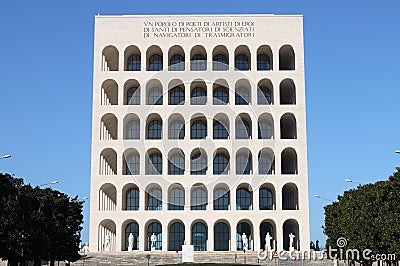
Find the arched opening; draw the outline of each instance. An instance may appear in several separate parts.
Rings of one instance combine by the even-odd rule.
[[[229,134],[230,130],[229,119],[227,115],[223,113],[222,113],[215,115],[213,121],[213,139],[229,139]]]
[[[139,153],[136,149],[130,148],[124,152],[123,157],[123,175],[139,175],[140,173],[140,157]]]
[[[140,202],[140,192],[138,187],[134,184],[128,184],[123,188],[122,192],[123,197],[122,204],[123,204],[122,209],[128,211],[135,211],[139,210]]]
[[[285,105],[295,105],[296,103],[296,90],[295,85],[292,79],[284,79],[280,84],[280,104]]]
[[[191,210],[206,210],[207,204],[207,190],[205,186],[201,184],[196,184],[192,187],[191,192]]]
[[[160,81],[158,80],[150,80],[146,85],[146,92],[147,96],[146,103],[148,105],[162,105],[163,103],[163,87]]]
[[[206,83],[202,80],[197,80],[192,82],[190,87],[191,93],[191,105],[205,105],[207,101],[207,88]]]
[[[109,183],[107,183],[102,185],[99,191],[99,211],[115,211],[116,209],[116,202],[117,192],[115,186]]]
[[[244,114],[239,114],[236,119],[235,126],[236,139],[251,139],[252,137],[252,124],[250,116],[248,114],[242,113]]]
[[[174,114],[169,117],[169,127],[168,138],[171,139],[184,139],[185,135],[185,122],[183,116],[180,114]]]
[[[105,47],[102,52],[102,60],[101,71],[118,71],[119,61],[119,53],[116,47],[111,45]]]
[[[253,208],[253,192],[251,186],[247,184],[241,184],[243,185],[239,185],[236,191],[236,210],[252,210]]]
[[[214,156],[213,163],[213,175],[225,175],[229,174],[230,170],[229,172],[230,165],[229,164],[230,158],[229,154],[227,150],[222,148],[217,150]]]
[[[235,70],[243,71],[247,71],[251,69],[251,55],[250,51],[248,47],[244,45],[240,45],[242,46],[238,46],[235,50]]]
[[[127,251],[129,247],[129,238],[132,233],[133,242],[132,249],[133,250],[138,250],[139,248],[139,227],[138,223],[132,220],[129,220],[132,222],[130,222],[125,226],[123,238],[123,243],[124,251]]]
[[[118,121],[115,115],[113,114],[106,114],[101,118],[100,133],[100,140],[116,140],[118,134],[117,130],[118,126]]]
[[[168,250],[171,251],[181,251],[182,249],[182,245],[184,244],[185,240],[185,227],[183,223],[179,221],[180,222],[175,222],[170,225],[169,228],[169,233]]]
[[[126,81],[124,87],[124,105],[140,105],[140,93],[141,95],[140,89],[140,85],[138,81],[133,79],[129,79],[131,80]]]
[[[273,68],[272,58],[273,58],[272,50],[271,50],[270,46],[266,45],[261,45],[257,50],[257,70],[260,71],[265,71],[272,70]]]
[[[129,45],[125,50],[124,56],[125,60],[124,64],[125,68],[125,71],[141,71],[141,53],[138,47],[134,45]]]
[[[273,87],[272,82],[268,79],[262,79],[262,80],[258,82],[257,89],[257,101],[258,105],[268,105],[273,104]]]
[[[258,120],[258,139],[273,139],[274,137],[274,123],[272,115],[269,113],[263,113],[265,114],[261,114]]]
[[[217,81],[213,83],[213,105],[227,105],[229,102],[229,88],[228,83],[224,80],[217,80]]]
[[[198,149],[193,150],[191,154],[191,175],[206,175],[207,171],[207,163],[208,161],[206,152],[202,149],[198,148]]]
[[[275,224],[273,221],[269,220],[264,220],[260,225],[260,248],[266,250],[267,250],[266,240],[271,241],[269,242],[269,246],[272,250],[276,250],[276,242],[275,229]],[[269,236],[269,238],[267,238],[267,233]]]
[[[230,208],[230,191],[227,185],[223,184],[219,184],[214,188],[213,197],[213,210],[229,210]]]
[[[287,148],[283,150],[281,154],[281,173],[284,174],[298,174],[298,170],[297,155],[296,151],[292,148]]]
[[[228,51],[226,47],[222,45],[217,45],[213,50],[213,71],[227,71],[229,68],[229,55]]]
[[[281,135],[281,139],[297,139],[297,132],[296,119],[294,115],[290,113],[286,113],[281,117],[280,124]]]
[[[252,163],[252,156],[251,151],[245,148],[241,148],[236,154],[236,174],[239,175],[248,175],[252,174],[253,170]]]
[[[146,139],[162,139],[162,121],[161,117],[157,114],[150,114],[147,119],[146,132]]]
[[[136,140],[140,139],[140,120],[138,116],[134,114],[128,114],[124,119],[124,139],[131,140]]]
[[[183,49],[181,46],[175,45],[169,49],[168,55],[169,61],[169,70],[172,71],[184,71],[185,69],[185,54]]]
[[[295,54],[292,46],[288,45],[285,45],[281,47],[279,51],[279,70],[295,70]]]
[[[101,105],[118,105],[118,86],[116,82],[114,80],[108,79],[103,82],[101,88]]]
[[[160,47],[155,45],[153,45],[147,49],[146,55],[147,61],[147,71],[162,71],[163,69],[163,53]]]
[[[230,237],[230,232],[229,223],[222,221],[221,222],[217,222],[214,226],[214,251],[229,251]]]
[[[282,189],[282,209],[285,210],[297,210],[299,209],[298,200],[298,190],[296,185],[292,183],[287,183],[289,184],[284,185]]]
[[[275,190],[273,185],[269,183],[266,183],[261,186],[259,190],[259,209],[262,210],[275,210],[275,205],[276,207],[275,200]]]
[[[202,115],[200,117],[200,115],[193,118],[191,120],[191,139],[205,139],[207,136],[207,122],[206,118]]]
[[[100,156],[99,171],[99,175],[117,175],[117,156],[116,152],[112,149],[110,148],[106,148],[101,152]]]
[[[236,237],[236,246],[238,251],[246,249],[247,250],[253,250],[253,232],[252,225],[250,221],[246,222],[247,221],[242,221],[237,224]],[[244,238],[247,238],[247,246],[246,243],[243,243]]]
[[[161,152],[157,149],[152,149],[148,151],[146,155],[146,175],[161,175],[162,173],[162,156]]]
[[[264,148],[259,152],[258,159],[258,173],[261,175],[268,175],[275,174],[275,164],[274,153],[272,149],[268,148]]]
[[[299,250],[300,246],[299,226],[296,220],[292,219],[291,219],[284,221],[283,228],[283,246],[284,250],[289,251],[290,249],[290,242],[291,244],[290,235],[292,235],[293,242],[292,240],[292,246],[295,250]]]
[[[169,105],[183,105],[185,101],[185,91],[183,86],[182,85],[180,86],[176,86],[169,90]]]
[[[162,211],[162,190],[160,186],[155,184],[152,184],[148,186],[148,189],[146,189],[146,210],[153,211]]]
[[[206,51],[204,47],[200,45],[196,45],[198,46],[194,46],[191,50],[191,71],[205,71],[207,68],[207,55]]]
[[[147,245],[146,246],[148,251],[153,250],[162,250],[162,226],[160,222],[156,221],[153,221],[147,225],[146,232],[147,237],[146,238]],[[152,245],[153,241],[152,240],[152,236],[155,239],[153,247]]]
[[[171,175],[184,175],[185,169],[185,156],[182,150],[178,149],[175,149],[171,151],[168,156],[168,174]]]
[[[191,239],[191,243],[194,247],[194,251],[207,251],[207,247],[208,235],[207,225],[203,222],[197,222],[192,225],[192,229],[191,232],[192,234]]]
[[[98,227],[98,251],[101,252],[110,252],[115,251],[116,245],[116,227],[115,222],[109,219],[104,219],[106,220],[102,220]]]
[[[235,85],[235,105],[247,105],[251,104],[251,86],[249,82],[249,81],[242,79],[238,81],[237,81]]]
[[[168,196],[168,210],[184,210],[185,202],[185,192],[183,186],[179,184],[174,184],[170,186]]]

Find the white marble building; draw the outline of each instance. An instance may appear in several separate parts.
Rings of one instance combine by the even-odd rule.
[[[90,251],[124,251],[128,249],[128,237],[131,232],[134,237],[133,249],[142,251],[151,250],[150,236],[154,233],[157,238],[154,249],[165,251],[180,251],[182,243],[193,244],[196,251],[232,251],[242,249],[241,236],[246,233],[250,250],[264,249],[267,231],[272,237],[271,246],[280,250],[289,250],[289,233],[294,234],[294,249],[304,250],[309,248],[309,222],[303,31],[303,19],[301,15],[240,15],[96,16],[95,21],[91,182],[90,213]]]

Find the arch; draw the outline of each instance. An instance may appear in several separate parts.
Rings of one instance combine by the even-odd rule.
[[[146,104],[149,105],[162,105],[163,103],[163,87],[160,81],[158,80],[154,80],[154,79],[147,82],[146,87]]]
[[[287,251],[289,251],[290,243],[290,239],[289,235],[292,234],[296,237],[293,240],[293,246],[295,250],[299,250],[300,248],[300,234],[298,222],[294,219],[289,219],[284,222],[283,227],[283,249]]]
[[[133,237],[133,245],[132,250],[139,250],[139,226],[137,222],[131,219],[127,221],[125,221],[123,226],[124,230],[124,234],[122,236],[122,241],[123,245],[122,246],[124,251],[128,251],[129,243],[129,237],[131,233]]]
[[[230,243],[230,226],[228,222],[224,220],[223,220],[216,222],[214,225],[214,251],[229,251],[230,249],[229,245]]]
[[[140,173],[140,156],[139,152],[135,149],[133,148],[129,148],[124,152],[123,157],[123,175],[139,175]]]
[[[181,149],[176,148],[172,150],[171,150],[168,155],[168,174],[171,175],[184,175],[185,169],[185,155]]]
[[[115,115],[110,113],[104,115],[101,119],[100,132],[100,140],[115,140],[117,139],[118,131],[118,121]]]
[[[253,191],[250,185],[248,184],[241,184],[237,187],[236,192],[236,210],[252,210],[253,208]]]
[[[257,70],[260,71],[266,71],[273,70],[273,56],[272,51],[269,45],[261,45],[257,50]]]
[[[169,71],[184,71],[185,69],[185,53],[182,47],[178,45],[173,45],[169,50],[168,54],[169,62],[168,67],[169,65]]]
[[[125,49],[124,56],[124,61],[125,71],[141,71],[141,53],[140,49],[136,46],[134,45],[130,45]]]
[[[118,50],[115,46],[111,45],[110,45],[106,47],[105,47],[102,52],[102,60],[101,71],[118,71],[119,63],[119,54]]]
[[[281,139],[297,139],[297,125],[295,116],[291,113],[286,113],[281,117],[280,121]]]
[[[268,105],[273,104],[273,86],[271,80],[267,79],[263,79],[259,81],[257,87],[257,104],[260,105]]]
[[[213,83],[213,105],[227,105],[229,102],[229,87],[227,81],[222,79],[219,79]]]
[[[275,189],[272,183],[266,183],[262,185],[261,184],[259,191],[259,209],[262,210],[275,210],[276,203],[275,198]]]
[[[162,211],[162,188],[157,184],[151,184],[147,186],[146,191],[146,210],[151,211]]]
[[[146,175],[161,175],[162,173],[162,156],[161,152],[157,149],[153,148],[155,149],[150,149],[146,154]]]
[[[116,245],[116,227],[115,222],[109,219],[105,219],[100,222],[100,223],[98,227],[98,251],[103,252],[110,252],[115,251]]]
[[[266,219],[260,223],[260,248],[266,250],[267,250],[266,245],[266,236],[268,232],[271,237],[272,237],[270,244],[271,249],[276,250],[276,238],[277,240],[276,233],[276,226],[274,221],[269,219]]]
[[[227,115],[223,113],[218,113],[220,114],[216,114],[213,119],[213,139],[229,139],[230,133],[230,124],[229,119]]]
[[[288,183],[284,185],[282,189],[282,209],[285,210],[299,210],[298,194],[298,190],[296,185],[293,183]]]
[[[169,233],[168,250],[171,251],[181,251],[182,249],[182,245],[184,244],[185,240],[185,225],[179,220],[169,225]]]
[[[239,79],[235,84],[235,105],[247,105],[251,104],[251,86],[249,81],[245,79]]]
[[[157,220],[150,220],[146,225],[146,244],[145,242],[146,250],[150,251],[151,249],[152,251],[152,243],[151,238],[154,233],[155,237],[155,244],[154,249],[157,250],[162,250],[162,227],[161,223]]]
[[[118,84],[114,81],[116,80],[108,79],[104,81],[101,86],[101,105],[118,105]]]
[[[136,140],[140,139],[140,121],[139,117],[135,114],[128,114],[124,119],[124,139],[131,140]]]
[[[205,105],[207,102],[207,86],[204,80],[196,80],[192,82],[190,86],[191,96],[191,105]]]
[[[138,81],[134,79],[130,79],[126,81],[124,85],[124,105],[140,105],[141,96],[141,92],[140,85]]]
[[[185,122],[183,116],[180,114],[173,114],[169,117],[168,121],[169,129],[168,134],[168,138],[171,139],[184,139],[185,135]]]
[[[252,137],[252,124],[251,119],[249,115],[245,113],[242,113],[237,116],[235,121],[235,134],[236,139],[251,139]]]
[[[194,223],[193,223],[191,231],[191,243],[194,247],[194,251],[207,251],[208,232],[207,228],[207,224],[203,221],[198,221]]]
[[[192,48],[190,53],[191,63],[191,71],[203,71],[207,70],[207,53],[204,47],[200,45],[197,45]]]
[[[275,159],[274,152],[272,149],[268,148],[264,148],[259,152],[258,157],[258,174],[261,175],[268,175],[275,174]]]
[[[207,197],[207,187],[202,184],[195,184],[191,189],[191,210],[206,210],[207,204],[208,204]]]
[[[236,154],[236,174],[239,175],[248,175],[252,174],[253,170],[252,159],[252,154],[250,150],[246,148],[241,148],[243,149],[238,150]]]
[[[269,113],[264,113],[260,115],[258,119],[258,139],[273,139],[274,137],[274,121],[272,115]]]
[[[295,70],[295,54],[292,46],[290,45],[284,45],[280,48],[279,53],[279,70]]]
[[[251,69],[251,54],[249,48],[245,45],[240,45],[242,46],[238,46],[235,50],[235,70],[244,71],[252,70]]]
[[[99,192],[99,211],[115,211],[116,209],[117,190],[116,190],[115,186],[109,183],[108,183],[101,185]]]
[[[280,84],[280,104],[283,105],[295,105],[296,103],[296,88],[294,83],[293,80],[288,78],[289,79],[284,79]]]
[[[162,139],[162,125],[163,123],[161,117],[157,114],[153,114],[155,113],[148,115],[146,122],[146,139]]]
[[[191,153],[190,160],[191,158],[191,175],[206,175],[207,171],[207,165],[208,159],[207,154],[204,149],[200,148],[196,148],[198,149],[194,149]]]
[[[281,154],[281,173],[284,174],[298,174],[298,170],[297,155],[296,151],[292,148],[287,148],[283,150]]]
[[[169,89],[168,94],[169,92],[168,103],[170,105],[183,105],[185,102],[185,87],[182,80],[176,79],[175,79],[170,82],[169,83],[168,87]]]
[[[219,184],[214,187],[213,196],[213,210],[229,210],[230,208],[230,192],[229,187],[225,184]]]
[[[213,160],[213,175],[226,175],[230,173],[230,157],[229,153],[226,149],[222,148],[219,148],[215,153]]]
[[[185,191],[182,185],[180,184],[173,184],[169,187],[168,192],[168,210],[184,210],[185,202]]]
[[[117,156],[116,152],[112,149],[110,148],[106,148],[101,152],[100,156],[99,171],[99,175],[117,175]]]
[[[244,249],[243,244],[242,238],[245,234],[247,238],[248,241],[246,250],[253,250],[253,239],[254,241],[253,232],[253,226],[250,220],[245,220],[238,223],[236,229],[236,247],[238,251]]]
[[[229,68],[229,54],[227,48],[223,45],[217,45],[213,50],[213,55],[212,53],[213,61],[213,71],[227,71]]]
[[[148,47],[146,54],[147,67],[147,71],[162,71],[163,69],[163,53],[160,47],[156,45],[155,45]]]
[[[207,121],[206,117],[202,114],[200,115],[194,115],[191,119],[191,139],[205,139],[207,136]]]
[[[137,185],[132,183],[128,183],[130,184],[125,185],[122,190],[122,210],[131,211],[135,211],[139,210],[140,204],[140,191]]]

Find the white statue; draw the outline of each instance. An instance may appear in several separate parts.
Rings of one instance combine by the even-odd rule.
[[[242,238],[243,250],[247,251],[248,249],[248,239],[245,233],[243,233]]]
[[[134,237],[132,233],[130,233],[128,239],[128,245],[129,243],[128,248],[128,250],[129,252],[133,250],[133,247]]]
[[[289,250],[292,251],[294,250],[294,245],[293,247],[295,235],[292,233],[290,233],[289,236],[290,239]]]
[[[265,250],[267,251],[270,251],[271,249],[271,245],[272,235],[271,237],[268,231],[265,237],[265,244],[266,242],[265,246]]]
[[[89,251],[89,247],[88,243],[85,243],[83,247],[83,251],[84,253],[88,253]]]
[[[156,249],[156,245],[157,237],[154,232],[151,236],[150,241],[151,239],[151,251],[155,250]]]
[[[110,237],[108,233],[105,237],[105,251],[110,251],[111,246],[110,245]]]

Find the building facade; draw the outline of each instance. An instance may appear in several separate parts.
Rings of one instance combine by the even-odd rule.
[[[294,234],[293,248],[304,251],[309,248],[309,221],[303,31],[303,18],[299,15],[189,15],[144,16],[96,16],[95,22],[90,219],[90,251],[128,251],[128,236],[133,235],[133,250],[147,251],[153,249],[165,251],[181,250],[182,243],[193,244],[195,251],[234,251],[243,249],[242,236],[246,235],[250,251],[264,249],[267,231],[272,237],[271,246],[279,250],[289,250],[290,243],[289,234]]]

